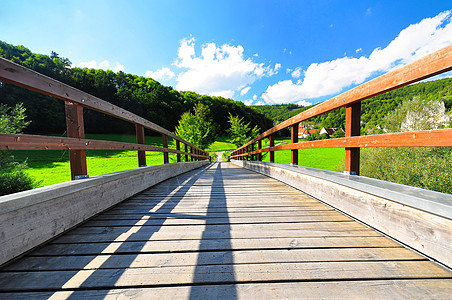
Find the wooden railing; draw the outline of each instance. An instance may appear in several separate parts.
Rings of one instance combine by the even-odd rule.
[[[436,146],[452,146],[452,129],[446,129],[360,136],[361,110],[361,101],[385,92],[452,70],[452,45],[379,77],[313,107],[287,120],[268,130],[249,142],[235,150],[231,154],[231,159],[250,160],[262,161],[262,152],[270,152],[270,163],[275,161],[274,151],[291,150],[291,164],[298,165],[298,149],[319,148],[345,148],[345,173],[359,175],[360,155],[360,147],[413,147]],[[298,128],[300,123],[309,119],[345,106],[346,112],[345,137],[332,139],[304,142],[298,143]],[[274,134],[279,131],[291,126],[291,144],[274,146]],[[262,142],[263,138],[269,138],[270,144],[268,148],[262,148]],[[254,147],[257,142],[257,151]]]
[[[181,162],[181,156],[185,154],[185,161],[194,160],[209,159],[208,153],[177,136],[171,132],[141,117],[101,99],[24,67],[0,57],[0,81],[6,82],[48,95],[65,101],[65,105],[67,132],[67,138],[18,134],[10,134],[0,133],[0,150],[69,150],[69,154],[72,180],[87,177],[86,150],[138,150],[138,166],[146,166],[145,151],[163,152],[164,164],[169,163],[169,153],[177,153],[177,162]],[[128,143],[85,139],[83,116],[83,108],[95,110],[126,121],[135,124],[137,143]],[[163,147],[145,145],[145,128],[153,131],[162,134]],[[176,140],[176,149],[168,149],[168,137]],[[184,146],[184,151],[180,150],[181,142]]]

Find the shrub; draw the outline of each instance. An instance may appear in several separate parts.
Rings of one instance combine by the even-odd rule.
[[[401,147],[399,148],[370,148],[361,150],[361,166],[360,175],[398,183],[446,193],[452,193],[452,147]],[[385,122],[384,129],[388,132],[423,130],[436,128],[440,126],[446,126],[449,121],[445,116],[444,109],[444,103],[439,101],[425,100],[416,97],[411,100],[405,101],[397,108],[385,117],[384,122]]]
[[[9,152],[5,151],[0,151],[0,196],[22,191],[34,188],[38,183],[24,172],[24,168],[26,168],[26,162],[20,163],[14,162]],[[5,105],[0,105],[0,132],[5,133],[18,133],[31,122],[25,121],[25,109],[21,104],[17,104],[13,109]]]
[[[326,133],[324,133],[320,135],[319,138],[323,140],[324,139],[329,139],[330,138],[328,134]]]

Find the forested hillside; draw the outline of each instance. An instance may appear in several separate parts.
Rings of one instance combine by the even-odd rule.
[[[426,99],[437,99],[441,100],[445,103],[446,111],[450,113],[452,105],[452,78],[445,79],[420,83],[411,85],[370,98],[362,102],[362,129],[363,133],[370,133],[377,126],[381,126],[385,115],[389,112],[394,110],[404,99],[411,99],[416,96],[420,96]],[[294,104],[288,104],[284,105],[272,105],[256,106],[256,109],[269,117],[277,124],[303,111],[312,107],[300,107]],[[345,122],[345,109],[342,108],[309,120],[307,123],[315,124],[318,128],[325,127],[339,127],[344,128]]]
[[[14,46],[0,41],[0,56],[68,84],[135,113],[174,132],[174,130],[182,113],[191,110],[198,101],[209,106],[213,122],[219,125],[221,135],[227,133],[229,113],[243,117],[245,123],[250,122],[252,127],[256,125],[263,131],[311,107],[303,107],[295,104],[267,105],[251,107],[245,106],[242,102],[224,98],[201,95],[189,91],[179,92],[150,78],[125,73],[91,69],[72,68],[70,60],[53,52],[49,55],[35,54],[23,46]],[[440,99],[445,102],[446,110],[450,112],[452,104],[452,78],[420,83],[405,87],[362,101],[362,133],[369,133],[382,124],[384,115],[396,108],[404,99],[410,99],[416,96],[422,96],[428,99]],[[65,132],[64,102],[47,96],[0,82],[0,102],[10,106],[22,101],[26,109],[26,113],[31,123],[26,129],[27,133],[44,133],[61,134]],[[86,132],[91,133],[134,133],[133,125],[88,109],[84,113]],[[343,108],[307,121],[319,127],[345,127],[345,109]]]
[[[245,122],[251,122],[252,126],[256,125],[263,130],[272,127],[272,121],[261,113],[250,107],[245,106],[242,102],[224,98],[201,95],[189,91],[179,92],[150,78],[125,73],[91,69],[72,68],[70,60],[62,57],[53,51],[50,55],[35,54],[23,46],[14,46],[0,41],[0,56],[63,82],[137,114],[173,132],[183,113],[192,109],[198,101],[209,106],[213,122],[218,123],[220,130],[220,135],[225,133],[228,126],[228,113],[243,117]],[[5,83],[0,83],[0,103],[12,106],[19,102],[23,103],[29,120],[33,121],[24,131],[28,133],[40,133],[63,134],[66,130],[64,110],[64,102],[53,98]],[[84,110],[85,128],[87,133],[134,133],[133,125],[117,119],[87,109]]]

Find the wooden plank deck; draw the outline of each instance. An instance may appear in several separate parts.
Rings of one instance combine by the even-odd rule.
[[[452,295],[452,272],[434,263],[388,238],[293,188],[272,179],[227,163],[216,163],[166,181],[120,204],[0,270],[0,298],[102,299],[106,298],[187,299],[349,298],[370,299],[450,299]]]

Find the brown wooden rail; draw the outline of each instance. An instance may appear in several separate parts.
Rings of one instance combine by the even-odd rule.
[[[298,149],[345,147],[345,172],[351,174],[359,174],[360,147],[413,147],[436,146],[452,146],[452,129],[446,129],[364,136],[360,136],[360,129],[361,101],[385,92],[452,70],[452,45],[451,45],[416,61],[379,77],[317,105],[273,127],[231,153],[231,159],[254,159],[257,153],[257,160],[262,160],[262,152],[270,152],[270,161],[274,163],[274,151],[292,150],[291,163],[295,165],[298,164]],[[345,138],[341,138],[298,143],[298,123],[345,106],[346,110]],[[291,126],[291,144],[274,147],[274,134],[279,131]],[[270,147],[262,149],[262,141],[265,137],[270,139]],[[254,145],[258,143],[256,151]]]
[[[57,150],[68,149],[69,153],[72,179],[83,177],[87,175],[86,158],[86,150],[138,150],[138,166],[146,166],[146,161],[145,151],[163,152],[164,158],[164,163],[169,163],[168,153],[177,153],[177,162],[181,162],[181,155],[185,155],[185,161],[192,160],[208,159],[208,153],[172,133],[164,128],[128,111],[101,99],[51,78],[0,57],[0,81],[6,82],[48,95],[65,101],[65,106],[67,130],[67,138],[45,136],[9,134],[0,133],[0,150]],[[83,108],[88,108],[135,124],[137,144],[85,139],[83,116]],[[162,134],[163,147],[157,147],[145,145],[144,128]],[[176,150],[168,148],[168,136],[176,141]],[[185,151],[180,151],[180,143],[185,145]]]

